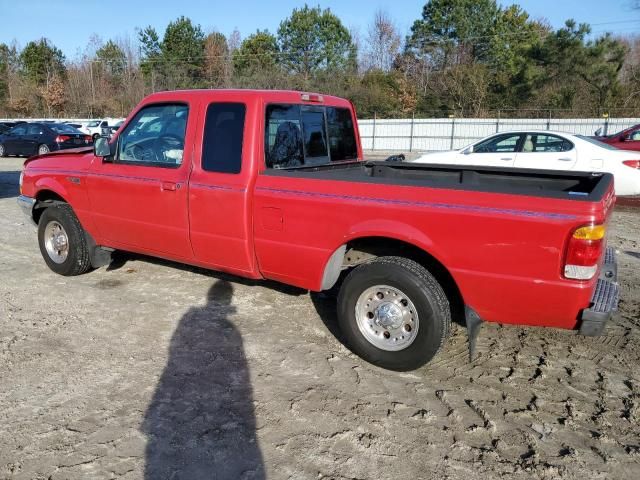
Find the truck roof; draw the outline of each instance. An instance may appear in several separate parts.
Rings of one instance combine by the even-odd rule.
[[[208,98],[222,97],[233,98],[241,97],[246,100],[252,101],[258,99],[262,99],[268,101],[294,103],[306,103],[318,105],[327,104],[350,107],[351,103],[346,99],[334,96],[319,93],[290,90],[235,89],[190,89],[188,90],[180,90],[166,91],[154,93],[146,97],[145,103],[170,99],[186,99],[195,97]],[[309,100],[302,99],[302,95],[309,95]]]

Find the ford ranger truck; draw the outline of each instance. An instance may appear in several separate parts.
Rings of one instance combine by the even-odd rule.
[[[364,160],[354,109],[349,101],[331,96],[291,91],[195,90],[156,93],[141,101],[112,140],[99,139],[93,147],[35,156],[25,163],[18,203],[37,225],[40,250],[48,268],[61,275],[78,275],[108,263],[113,250],[135,252],[255,279],[268,279],[314,291],[337,291],[338,321],[349,347],[365,360],[388,369],[412,370],[433,359],[448,337],[452,318],[467,322],[471,354],[481,322],[575,329],[586,335],[600,334],[616,306],[618,297],[614,252],[605,245],[608,223],[615,201],[611,174],[452,166]]]

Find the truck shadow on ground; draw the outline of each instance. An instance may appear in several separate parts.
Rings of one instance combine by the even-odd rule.
[[[304,289],[268,280],[254,280],[236,276],[222,272],[176,262],[156,257],[122,251],[114,251],[112,254],[112,260],[105,270],[110,271],[116,271],[122,269],[131,261],[140,261],[156,265],[164,266],[184,271],[195,273],[219,280],[224,281],[231,282],[247,286],[263,286],[285,294],[295,296],[306,295],[308,291]]]
[[[0,171],[0,199],[11,198],[17,197],[19,194],[19,185],[20,171]]]
[[[148,438],[146,450],[145,479],[169,478],[194,480],[215,478],[224,479],[265,479],[262,455],[257,443],[252,388],[241,336],[228,317],[236,311],[232,305],[233,287],[227,280],[217,280],[209,290],[205,307],[193,307],[181,319],[173,335],[169,350],[169,359],[144,417],[142,431]]]

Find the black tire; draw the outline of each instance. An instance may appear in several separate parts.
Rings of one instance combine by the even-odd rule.
[[[38,225],[38,239],[41,253],[46,263],[51,270],[61,275],[68,276],[73,276],[83,274],[90,270],[91,266],[89,249],[83,229],[72,209],[68,204],[61,203],[52,206],[45,209],[40,218]],[[45,232],[50,222],[56,222],[62,226],[68,239],[68,251],[65,260],[60,263],[55,262],[47,251],[45,243]]]
[[[93,142],[95,143],[95,142],[101,135],[96,133],[92,135]]]
[[[417,369],[431,360],[443,345],[449,334],[451,319],[451,310],[446,294],[438,282],[423,266],[409,259],[389,256],[377,258],[353,269],[342,284],[338,298],[338,322],[348,345],[353,352],[372,364],[391,370],[406,371]],[[414,305],[419,319],[419,327],[412,342],[402,350],[390,351],[377,347],[365,337],[358,326],[356,318],[356,305],[359,297],[368,289],[377,285],[385,285],[396,289],[404,293]]]

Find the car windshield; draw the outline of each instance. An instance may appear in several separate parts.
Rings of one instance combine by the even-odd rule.
[[[580,139],[599,147],[609,150],[619,150],[619,149],[615,147],[605,143],[589,137],[581,135],[576,135],[576,137],[580,138]]]
[[[48,124],[47,126],[57,133],[79,134],[80,133],[77,129],[69,125],[65,124]]]

